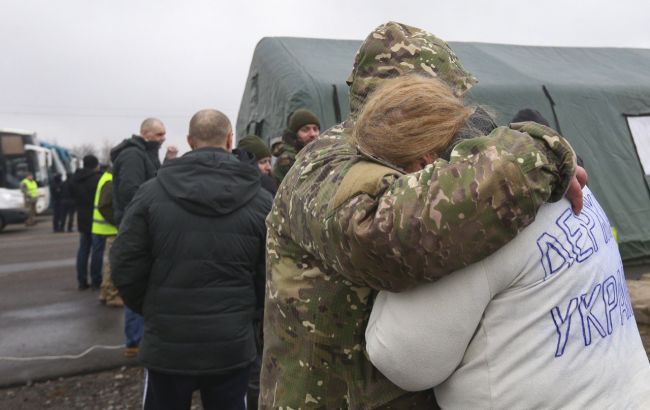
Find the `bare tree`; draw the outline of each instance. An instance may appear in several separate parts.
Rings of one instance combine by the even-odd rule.
[[[101,164],[105,164],[106,165],[110,164],[111,161],[110,156],[110,152],[113,147],[113,143],[105,137],[102,141],[101,147],[99,149],[99,153],[98,158]]]
[[[82,158],[87,155],[92,155],[97,156],[97,152],[95,146],[91,144],[80,144],[82,145],[77,145],[72,147],[71,150],[72,153],[79,158]]]

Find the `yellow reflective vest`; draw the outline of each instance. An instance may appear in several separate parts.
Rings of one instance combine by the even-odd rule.
[[[33,180],[29,180],[28,178],[24,178],[21,182],[21,185],[24,185],[26,194],[30,197],[33,198],[38,198],[38,187],[37,182]]]
[[[107,182],[112,181],[112,174],[109,172],[104,172],[98,183],[94,199],[93,221],[92,228],[92,234],[108,236],[113,236],[117,234],[117,228],[108,222],[99,211],[98,208],[102,188]]]

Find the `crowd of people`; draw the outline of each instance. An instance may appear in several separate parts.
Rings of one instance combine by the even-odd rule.
[[[158,153],[167,133],[161,119],[147,118],[138,133],[111,150],[112,167],[99,172],[97,159],[89,155],[60,198],[75,198],[80,236],[77,266],[78,289],[101,289],[100,298],[109,306],[125,306],[125,355],[136,356],[147,370],[144,409],[189,409],[193,392],[199,389],[205,409],[281,408],[364,409],[505,408],[646,408],[650,403],[650,368],[632,314],[618,250],[606,217],[594,195],[585,187],[587,176],[570,144],[540,119],[498,126],[483,108],[466,105],[461,96],[477,82],[445,42],[424,30],[391,21],[371,32],[355,57],[350,84],[350,117],[320,135],[321,120],[307,108],[293,111],[281,136],[269,141],[252,134],[235,143],[231,121],[217,109],[200,110],[189,121],[187,143],[191,150],[179,158],[176,147],[168,147],[161,165]],[[524,110],[518,120],[539,112]],[[53,230],[64,230],[59,218]]]
[[[148,370],[145,408],[185,408],[195,389],[201,387],[203,404],[207,408],[240,408],[245,398],[249,408],[257,408],[262,347],[262,323],[266,269],[265,256],[266,218],[278,186],[301,148],[319,135],[320,121],[309,110],[299,109],[291,116],[282,139],[274,144],[274,150],[281,153],[281,160],[272,161],[271,147],[259,136],[247,135],[233,149],[233,134],[229,119],[216,110],[203,110],[192,117],[187,140],[191,151],[178,159],[176,146],[167,147],[162,165],[158,154],[167,134],[164,123],[158,118],[147,118],[142,122],[139,133],[123,141],[111,150],[111,164],[100,164],[95,155],[85,155],[81,169],[64,182],[57,175],[51,187],[53,208],[53,232],[72,231],[74,213],[79,234],[76,268],[78,289],[99,291],[99,301],[109,307],[124,308],[125,357],[138,357]],[[158,290],[149,285],[149,281],[161,274],[177,284]],[[31,201],[29,176],[23,183],[27,207],[32,206],[39,194]],[[144,192],[154,181],[155,199],[140,199],[136,193]],[[140,206],[147,206],[146,216],[130,214]],[[165,310],[175,317],[168,323],[163,319]],[[160,220],[148,227],[153,215]],[[197,344],[204,345],[207,351],[195,349]],[[152,308],[164,310],[154,315]],[[169,263],[158,265],[165,258]],[[194,275],[186,276],[189,268]]]

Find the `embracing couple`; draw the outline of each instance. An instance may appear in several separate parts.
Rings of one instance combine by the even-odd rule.
[[[423,30],[391,22],[375,29],[359,48],[349,80],[351,115],[345,122],[329,130],[301,151],[280,187],[268,218],[267,251],[268,263],[260,408],[384,409],[481,408],[645,408],[650,404],[650,367],[636,327],[624,279],[620,255],[606,217],[593,194],[585,187],[586,175],[569,143],[552,129],[530,121],[499,128],[482,108],[465,106],[461,96],[476,82],[443,41]]]

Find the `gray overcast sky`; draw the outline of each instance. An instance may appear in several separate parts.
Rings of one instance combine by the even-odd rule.
[[[351,39],[362,39],[376,26],[388,20],[395,20],[427,29],[447,41],[473,41],[532,45],[633,47],[650,48],[650,4],[649,0],[587,1],[558,0],[532,1],[520,0],[376,1],[332,0],[328,1],[260,0],[251,1],[183,0],[0,0],[0,51],[0,128],[18,128],[36,131],[42,139],[68,146],[89,143],[100,145],[107,141],[115,143],[137,131],[140,121],[148,116],[159,116],[168,127],[167,143],[177,144],[182,151],[187,150],[184,140],[190,115],[202,108],[218,108],[235,121],[255,44],[264,36],[285,36]]]

